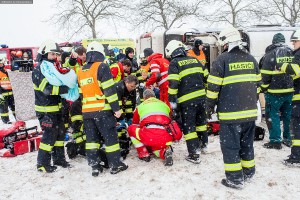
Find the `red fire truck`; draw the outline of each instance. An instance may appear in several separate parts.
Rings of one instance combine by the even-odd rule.
[[[31,65],[35,66],[37,64],[35,63],[38,49],[38,47],[16,47],[10,48],[6,45],[0,45],[0,59],[2,59],[4,58],[6,62],[5,64],[5,68],[7,69],[14,70],[19,70],[19,67],[27,65]]]

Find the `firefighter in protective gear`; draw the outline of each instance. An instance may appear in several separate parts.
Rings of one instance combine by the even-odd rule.
[[[264,148],[282,149],[281,142],[287,146],[291,146],[290,123],[291,119],[292,105],[292,99],[294,90],[293,83],[293,78],[287,74],[280,72],[276,69],[276,63],[291,62],[293,58],[292,51],[288,46],[284,44],[285,40],[284,35],[276,33],[273,38],[272,45],[268,46],[266,50],[266,54],[264,57],[261,71],[262,77],[262,83],[261,87],[265,93],[266,105],[265,114],[266,112],[266,121],[269,131],[269,137],[270,141],[264,144]],[[283,140],[281,139],[280,112],[283,122]]]
[[[32,75],[32,80],[34,85],[35,99],[35,110],[41,126],[44,131],[41,141],[38,153],[37,162],[37,167],[38,171],[51,173],[55,171],[57,167],[55,165],[61,166],[65,168],[70,167],[70,164],[66,161],[64,148],[65,130],[63,121],[62,117],[62,113],[61,109],[62,103],[60,94],[65,94],[69,91],[67,86],[55,86],[50,84],[41,71],[41,66],[43,63],[49,65],[54,65],[57,55],[61,53],[60,49],[56,43],[52,41],[46,41],[38,50],[40,62],[38,66],[33,70]],[[52,156],[54,166],[51,165],[51,154]]]
[[[199,138],[207,132],[205,106],[205,85],[208,73],[208,72],[198,59],[186,55],[184,43],[176,40],[171,40],[165,49],[167,57],[171,57],[171,61],[168,72],[169,90],[168,88],[169,99],[171,106],[174,111],[179,110],[182,120],[182,125],[184,137],[185,138],[189,155],[186,158],[186,160],[196,164],[200,164],[200,143]],[[206,145],[209,141],[205,141]]]
[[[192,49],[188,50],[187,55],[195,58],[199,60],[204,67],[206,64],[206,57],[203,51],[203,44],[202,40],[198,39],[197,38],[194,42],[194,47]]]
[[[133,121],[133,125],[128,127],[128,132],[133,143],[138,153],[138,157],[142,160],[149,162],[150,160],[150,155],[148,149],[151,149],[156,156],[162,158],[165,166],[169,166],[173,165],[172,152],[171,145],[173,141],[177,141],[181,139],[182,133],[179,127],[176,122],[171,120],[170,115],[170,109],[168,105],[161,101],[155,98],[154,90],[146,89],[143,94],[144,102],[138,106],[134,112]]]
[[[282,72],[284,72],[290,75],[293,75],[294,83],[294,94],[292,100],[292,118],[291,129],[293,134],[292,143],[291,153],[288,157],[290,158],[284,160],[285,164],[289,165],[294,164],[295,164],[299,165],[300,161],[300,29],[298,29],[292,34],[291,39],[292,44],[293,42],[294,49],[293,53],[294,57],[291,63],[278,63],[276,67]]]
[[[3,58],[1,59],[0,60],[0,113],[2,122],[6,124],[9,123],[9,112],[8,108],[10,108],[14,116],[15,116],[15,105],[14,100],[11,83],[10,82],[8,74],[4,66],[5,66],[5,59]]]
[[[127,133],[126,126],[124,126],[124,122],[131,126],[133,115],[133,111],[135,110],[136,104],[136,87],[138,83],[138,80],[136,76],[130,75],[126,77],[124,78],[126,79],[119,81],[121,82],[116,83],[117,92],[119,101],[119,106],[122,108],[124,115],[117,120],[120,124],[121,125],[117,128],[119,141],[121,150],[121,156],[125,159],[130,149],[130,139],[127,135]]]
[[[86,135],[86,156],[87,154],[88,165],[92,167],[92,176],[97,176],[104,170],[100,164],[101,161],[100,156],[100,144],[101,136],[104,138],[106,155],[111,168],[110,173],[115,174],[125,170],[129,167],[120,161],[120,147],[117,136],[116,127],[116,120],[114,114],[118,119],[121,114],[120,108],[118,104],[118,98],[114,81],[113,80],[108,66],[104,63],[104,47],[98,42],[94,41],[94,42],[89,43],[87,50],[87,64],[80,69],[78,73],[78,82],[82,91],[82,109],[84,128]]]
[[[208,113],[211,114],[217,104],[218,119],[220,120],[220,143],[224,162],[226,179],[224,179],[220,182],[225,186],[239,189],[243,188],[244,181],[252,178],[255,172],[254,152],[253,145],[255,126],[255,121],[257,117],[257,94],[261,79],[261,75],[256,61],[254,57],[247,53],[245,49],[241,45],[241,37],[239,31],[233,27],[221,31],[219,38],[219,43],[224,45],[225,51],[214,61],[208,78],[207,101]],[[247,101],[242,100],[247,99]]]
[[[156,83],[158,85],[160,92],[159,91],[160,96],[160,100],[164,102],[168,105],[169,105],[168,98],[168,70],[170,62],[167,59],[163,58],[163,55],[159,53],[154,53],[152,49],[151,48],[148,48],[144,49],[144,55],[147,59],[147,60],[150,65],[151,75],[145,84],[146,88],[148,88],[154,84]]]

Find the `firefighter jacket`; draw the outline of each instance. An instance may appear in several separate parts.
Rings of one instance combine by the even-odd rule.
[[[12,92],[12,88],[9,78],[8,74],[5,68],[4,67],[0,67],[0,94],[4,95],[3,96],[3,97],[8,96],[13,94]]]
[[[119,82],[119,81],[123,80],[125,75],[124,74],[124,70],[123,66],[119,61],[118,63],[114,63],[109,66],[111,73],[113,77],[113,79],[115,82]]]
[[[171,121],[170,114],[170,110],[169,106],[160,100],[155,98],[156,97],[152,97],[147,99],[136,108],[133,115],[133,124],[139,124],[141,128],[142,127],[148,125],[165,125],[170,123]]]
[[[61,94],[67,94],[69,88],[66,86],[57,86],[51,85],[45,77],[41,72],[40,65],[37,65],[32,72],[32,80],[34,85],[35,101],[35,110],[37,114],[42,113],[46,113],[61,114],[62,101],[61,100]]]
[[[148,79],[146,83],[146,87],[148,87],[154,84],[155,83],[157,83],[159,87],[163,86],[167,87],[168,83],[167,76],[168,78],[168,72],[169,64],[170,64],[168,60],[164,58],[163,58],[162,54],[156,53],[155,53],[148,57],[148,62],[150,65],[151,75],[149,79]]]
[[[281,71],[290,75],[292,75],[294,82],[294,93],[293,98],[292,100],[293,104],[300,104],[300,48],[299,48],[293,51],[294,56],[293,59],[291,63],[283,63],[281,67]]]
[[[261,86],[262,90],[272,94],[282,95],[283,94],[290,94],[294,92],[293,81],[292,77],[289,75],[283,72],[276,70],[276,63],[280,63],[291,62],[293,58],[292,54],[292,50],[287,46],[282,44],[276,44],[274,45],[270,45],[267,49],[269,50],[266,54],[263,59],[261,72],[262,76],[262,84]]]
[[[120,82],[116,83],[116,87],[119,101],[119,105],[122,109],[125,114],[127,119],[129,119],[133,117],[133,111],[135,110],[136,104],[136,90],[134,90],[130,92],[127,89],[124,81],[122,79]]]
[[[225,52],[218,56],[216,60],[213,62],[209,77],[208,76],[207,105],[212,111],[217,104],[217,109],[218,117],[221,123],[238,123],[257,120],[257,95],[259,85],[260,87],[261,75],[258,66],[258,64],[254,57],[237,47],[235,47],[229,52]]]
[[[199,60],[204,67],[206,63],[206,57],[202,49],[201,51],[194,48],[192,49],[190,49],[187,53],[187,55],[195,58]]]
[[[115,83],[112,78],[109,68],[107,64],[103,63],[105,57],[101,57],[102,62],[98,62],[97,66],[93,65],[95,63],[88,63],[82,67],[79,71],[78,78],[78,82],[81,88],[82,92],[82,101],[83,105],[82,109],[84,118],[94,118],[98,116],[97,113],[104,111],[111,111],[115,112],[121,109],[118,104],[118,97],[116,91]],[[100,109],[93,111],[88,112],[84,112],[84,106],[88,101],[89,107],[97,108],[99,103],[103,106],[102,102],[98,102],[99,99],[104,100],[104,107]],[[82,79],[80,74],[86,71],[95,71],[95,74],[91,74],[92,76],[88,78]],[[94,83],[98,84],[97,86],[97,90],[95,84],[90,84],[90,81],[86,81],[93,79]],[[100,90],[104,94],[100,96],[95,92]],[[87,88],[90,86],[92,87],[90,89],[83,89],[82,85],[86,85]],[[94,97],[87,97],[92,94],[89,92],[94,90]],[[97,104],[92,105],[94,101]],[[86,91],[89,91],[88,95]],[[87,95],[86,99],[84,97]]]
[[[169,102],[182,103],[193,99],[200,98],[205,98],[205,85],[208,74],[208,72],[198,59],[184,55],[182,55],[177,57],[173,58],[170,64],[168,74],[169,87],[168,92],[169,98]]]

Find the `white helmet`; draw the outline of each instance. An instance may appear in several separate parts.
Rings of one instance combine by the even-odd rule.
[[[94,42],[89,43],[87,47],[87,53],[90,52],[95,51],[100,53],[104,55],[105,56],[104,48],[102,44],[96,41],[92,41]]]
[[[290,40],[293,41],[295,41],[300,40],[300,29],[299,29],[295,31],[294,32],[292,35]]]
[[[49,41],[45,41],[40,47],[38,51],[38,53],[42,54],[43,55],[50,52],[59,53],[59,54],[61,53],[61,49],[59,48],[58,44],[51,40],[47,40]]]
[[[166,57],[171,57],[172,54],[176,49],[181,47],[185,49],[185,45],[180,41],[176,40],[171,40],[168,44],[165,49]]]
[[[239,32],[236,28],[232,27],[228,28],[227,28],[220,32],[218,40],[219,44],[223,46],[223,45],[234,42],[241,41],[241,36]]]

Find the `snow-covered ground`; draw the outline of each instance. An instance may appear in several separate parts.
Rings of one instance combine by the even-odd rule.
[[[218,136],[210,136],[209,141],[209,154],[203,155],[201,164],[197,165],[188,162],[183,158],[187,155],[186,145],[184,141],[178,143],[173,145],[174,151],[174,165],[171,167],[165,167],[160,159],[154,158],[148,163],[139,160],[133,147],[125,162],[130,166],[126,171],[112,176],[107,169],[97,177],[91,177],[91,170],[84,157],[78,157],[74,160],[70,160],[74,168],[68,169],[58,168],[57,172],[50,174],[39,173],[36,169],[36,162],[37,152],[29,153],[12,158],[0,158],[0,200],[13,199],[19,200],[28,199],[47,200],[68,199],[72,200],[99,199],[196,199],[270,199],[278,200],[285,199],[299,199],[300,191],[300,168],[294,167],[288,167],[282,164],[282,160],[286,158],[290,153],[290,148],[283,146],[283,150],[269,150],[262,147],[263,143],[268,142],[268,135],[263,141],[255,142],[256,175],[252,182],[246,184],[244,190],[236,190],[224,187],[220,182],[224,175],[223,163]],[[37,121],[33,120],[26,123],[30,126],[35,125]],[[5,125],[0,125],[1,129]]]

